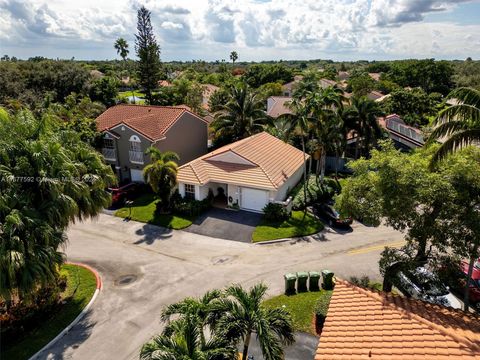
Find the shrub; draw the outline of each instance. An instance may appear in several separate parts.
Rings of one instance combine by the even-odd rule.
[[[287,211],[283,205],[282,204],[272,203],[268,203],[263,209],[265,219],[271,221],[282,221],[288,219],[288,215]]]
[[[211,201],[209,198],[199,201],[200,200],[185,199],[183,198],[179,201],[177,200],[173,208],[173,212],[179,215],[188,216],[197,216],[209,209],[211,206]]]
[[[293,206],[292,204],[294,210],[301,210],[305,207],[317,202],[326,202],[332,199],[335,194],[340,192],[341,188],[337,180],[330,178],[325,177],[323,185],[319,186],[314,175],[311,175],[308,180],[307,191],[307,197],[305,202],[304,198],[304,194],[303,187],[304,182],[302,181],[292,190],[290,194],[293,198]]]

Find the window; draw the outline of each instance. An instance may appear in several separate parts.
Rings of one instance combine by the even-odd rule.
[[[104,148],[109,149],[114,149],[114,143],[113,139],[109,139],[105,138],[104,140],[103,138]]]
[[[185,184],[185,198],[188,199],[195,199],[195,186],[190,184]]]
[[[143,164],[143,154],[141,146],[141,142],[139,137],[135,135],[132,135],[129,140],[130,144],[129,157],[131,162],[134,163],[139,164]]]

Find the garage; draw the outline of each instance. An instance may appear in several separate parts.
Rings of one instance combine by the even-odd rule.
[[[130,169],[130,173],[131,181],[134,182],[144,182],[143,174],[143,170],[134,169]]]
[[[261,190],[250,188],[241,187],[241,203],[240,205],[242,209],[253,211],[261,211],[268,202],[268,192],[264,190]]]

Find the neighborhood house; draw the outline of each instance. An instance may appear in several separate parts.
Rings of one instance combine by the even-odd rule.
[[[179,191],[182,196],[200,200],[208,197],[210,192],[218,198],[224,198],[225,205],[236,206],[247,211],[261,212],[265,205],[270,202],[284,202],[289,192],[300,180],[303,174],[304,156],[308,159],[308,155],[292,146],[265,132],[262,132],[218,149],[180,167],[178,173]]]
[[[106,160],[112,167],[121,182],[135,181],[143,183],[143,167],[151,161],[144,153],[151,146],[155,146],[161,151],[172,151],[178,154],[180,158],[179,164],[184,164],[206,153],[207,149],[207,122],[184,107],[128,105],[124,104],[110,107],[96,119],[98,130],[104,134],[102,152]]]

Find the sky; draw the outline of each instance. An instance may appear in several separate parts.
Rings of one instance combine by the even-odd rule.
[[[229,60],[229,53],[234,50],[239,54],[239,61],[331,59],[337,61],[358,60],[384,60],[410,58],[462,59],[469,57],[480,60],[480,0],[80,0],[61,1],[57,0],[0,0],[0,54],[25,58],[36,56],[98,60],[119,58],[112,45],[117,37],[124,37],[130,45],[130,58],[135,58],[134,37],[136,30],[136,10],[143,5],[151,11],[153,28],[160,47],[162,61],[183,60]]]

